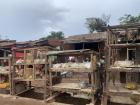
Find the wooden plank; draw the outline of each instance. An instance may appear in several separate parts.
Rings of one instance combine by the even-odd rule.
[[[14,95],[17,96],[30,90],[31,90],[35,88],[30,88],[28,89],[27,89],[16,94]]]
[[[0,60],[9,60],[9,57],[0,57]]]
[[[47,103],[51,101],[61,93],[56,93],[54,94],[46,100],[45,99],[45,103],[46,101]]]
[[[110,99],[110,101],[114,103],[125,104],[135,105],[136,103],[129,97],[115,96],[111,96]]]
[[[57,72],[72,71],[73,72],[85,72],[86,73],[87,72],[91,72],[91,69],[81,68],[50,68],[52,71]]]
[[[136,44],[129,43],[131,44],[127,43],[125,44],[110,44],[110,47],[113,48],[134,48],[140,46],[140,43],[134,43]]]
[[[135,67],[137,68],[132,67],[131,69],[131,67],[129,68],[117,67],[110,67],[108,70],[108,72],[115,72],[113,71],[120,72],[140,72],[140,68],[138,67],[139,68]]]
[[[26,48],[20,48],[22,49],[18,48],[20,49],[14,49],[17,51],[30,50],[39,49],[43,49],[50,48],[55,50],[57,50],[50,46],[44,46],[42,47],[38,47]]]

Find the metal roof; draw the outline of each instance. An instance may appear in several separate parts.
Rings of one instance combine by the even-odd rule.
[[[86,34],[78,35],[70,36],[64,40],[64,43],[81,43],[86,42],[84,43],[91,42],[101,42],[106,40],[107,38],[107,32],[99,32],[97,33],[90,34]]]
[[[55,55],[68,54],[81,53],[88,52],[96,54],[98,54],[98,53],[92,50],[88,49],[84,49],[80,50],[70,50],[56,51],[48,51],[47,55]]]

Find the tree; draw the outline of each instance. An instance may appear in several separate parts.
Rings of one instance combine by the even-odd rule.
[[[121,24],[127,24],[140,23],[140,14],[137,16],[133,16],[130,14],[125,14],[125,15],[120,18],[119,17],[120,23]]]
[[[107,24],[108,24],[110,19],[110,15],[107,15],[103,14],[101,18],[97,17],[87,18],[86,21],[87,28],[88,28],[90,33],[91,33],[95,32],[93,31],[102,32],[106,30],[103,26],[107,26]]]
[[[40,38],[41,39],[63,39],[64,37],[64,33],[60,31],[57,32],[54,31],[50,32],[50,34],[48,36]]]

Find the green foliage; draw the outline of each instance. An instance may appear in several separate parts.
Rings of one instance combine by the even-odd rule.
[[[120,20],[120,24],[127,24],[140,23],[140,14],[137,16],[133,16],[129,14],[125,14],[124,16],[119,19]]]
[[[57,32],[54,31],[50,32],[50,34],[48,36],[40,38],[41,39],[63,39],[64,37],[64,33],[60,31]]]
[[[95,31],[100,32],[105,31],[105,28],[102,26],[107,26],[108,23],[110,18],[110,15],[102,15],[102,17],[100,18],[95,17],[89,18],[86,19],[86,23],[87,27],[88,28],[90,33],[93,33]]]

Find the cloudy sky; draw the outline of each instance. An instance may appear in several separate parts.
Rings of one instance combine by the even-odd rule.
[[[103,13],[111,15],[110,23],[111,25],[118,24],[118,18],[124,15],[125,14],[129,14],[136,15],[140,13],[140,0],[0,0],[0,37],[3,39],[7,38],[11,39],[15,39],[20,41],[31,40],[37,39],[45,35],[51,31],[62,31],[64,32],[66,36],[71,35],[88,33],[85,23],[86,18],[91,17],[100,17]]]

